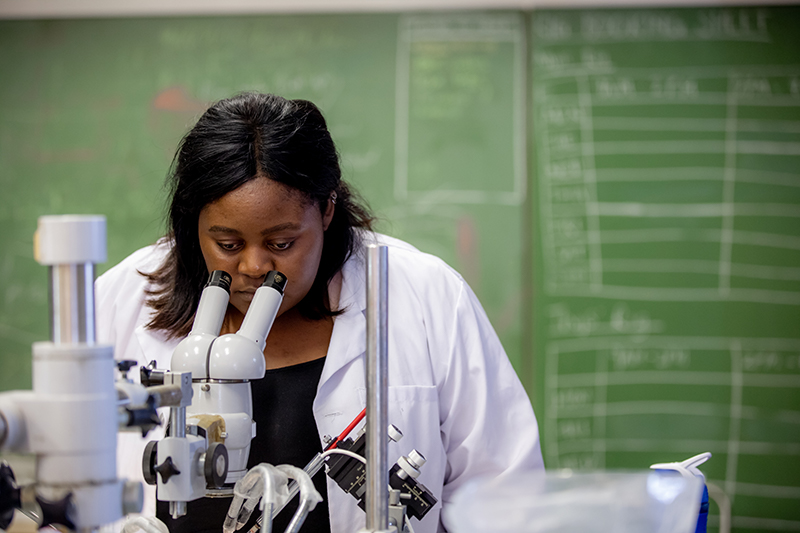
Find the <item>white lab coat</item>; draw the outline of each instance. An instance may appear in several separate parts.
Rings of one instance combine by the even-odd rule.
[[[416,449],[427,458],[420,479],[440,501],[421,522],[412,521],[416,533],[430,533],[447,529],[441,522],[441,509],[449,503],[455,490],[478,476],[500,476],[506,473],[543,469],[537,424],[528,398],[479,302],[462,277],[438,258],[419,251],[403,242],[384,235],[368,235],[389,247],[389,388],[388,393],[389,421],[400,429],[404,436],[398,443],[390,442],[388,452],[390,463]],[[365,267],[362,253],[351,257],[343,268],[343,280],[339,303],[345,312],[335,318],[333,332],[314,404],[314,414],[320,436],[337,436],[365,405]],[[133,359],[143,365],[154,359],[159,368],[168,368],[172,351],[177,342],[144,328],[152,310],[143,304],[146,281],[137,271],[152,271],[160,264],[169,245],[164,242],[139,250],[100,277],[96,285],[99,340],[114,345],[116,359]],[[354,501],[328,478],[329,506],[332,532],[351,533],[364,527],[364,514]],[[120,435],[119,476],[131,479],[141,479],[141,457],[145,441],[131,433]],[[154,514],[154,489],[148,485],[144,513]],[[155,430],[146,440],[160,436]]]

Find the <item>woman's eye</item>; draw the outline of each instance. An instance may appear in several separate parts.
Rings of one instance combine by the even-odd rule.
[[[231,243],[221,242],[217,245],[222,249],[230,252],[235,251],[239,248],[239,244],[237,243]]]
[[[275,243],[272,243],[271,246],[275,249],[280,251],[288,249],[291,246],[292,242],[279,242]]]

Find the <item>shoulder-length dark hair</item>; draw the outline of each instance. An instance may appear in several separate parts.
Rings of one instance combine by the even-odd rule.
[[[324,213],[334,192],[336,204],[332,221],[325,232],[321,262],[311,289],[297,307],[303,316],[313,319],[336,315],[337,311],[330,308],[327,296],[328,283],[339,270],[358,244],[358,233],[354,228],[371,228],[372,216],[342,181],[338,155],[322,113],[313,103],[303,100],[288,100],[272,94],[243,93],[212,105],[182,140],[175,156],[167,182],[170,193],[167,236],[173,244],[162,265],[152,273],[143,273],[154,287],[147,292],[147,305],[154,309],[153,317],[147,325],[149,329],[164,330],[169,337],[185,336],[191,329],[195,312],[208,272],[201,252],[198,235],[199,214],[204,207],[260,175],[275,180],[301,192]]]

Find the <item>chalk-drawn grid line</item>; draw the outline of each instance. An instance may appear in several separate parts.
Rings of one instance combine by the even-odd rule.
[[[732,504],[734,503],[736,486],[738,473],[739,459],[741,448],[742,404],[744,381],[742,366],[742,352],[740,343],[736,340],[731,341],[731,368],[730,372],[731,380],[730,418],[727,456],[724,486]],[[775,443],[776,448],[780,449],[783,443]],[[800,456],[800,443],[797,447]],[[800,387],[800,378],[797,383]]]
[[[723,169],[719,167],[677,167],[633,168],[605,168],[596,170],[597,182],[647,182],[670,181],[720,181],[724,179]],[[759,171],[737,168],[736,182],[755,183],[800,188],[800,173],[795,174],[782,172]],[[561,179],[556,183],[580,183],[577,175],[573,182]]]
[[[610,258],[606,257],[603,261],[603,273],[642,273],[718,275],[718,261],[706,260],[660,258],[642,259]],[[603,244],[673,242],[717,242],[719,230],[688,230],[684,228],[666,228],[662,229],[630,230],[605,230]],[[789,267],[731,262],[729,274],[730,278],[737,278],[792,282],[800,280],[800,267]],[[800,250],[800,237],[772,234],[764,234],[735,230],[732,239],[734,244],[740,244],[788,250]],[[577,246],[585,246],[588,241],[579,235],[574,237],[562,236],[553,249]],[[562,265],[561,269],[569,269],[569,265]]]
[[[660,384],[731,386],[731,373],[722,371],[611,371],[598,379],[597,372],[566,374],[558,374],[558,360],[561,354],[598,351],[620,348],[655,349],[684,349],[730,351],[734,342],[742,352],[761,351],[795,354],[800,352],[800,339],[774,338],[744,338],[664,336],[629,337],[611,335],[607,336],[592,336],[549,341],[546,347],[545,374],[546,398],[545,434],[548,458],[552,461],[557,461],[561,447],[557,431],[557,421],[564,410],[569,414],[569,408],[558,404],[555,391],[568,388],[580,388],[593,389],[600,381],[604,386],[625,385]],[[772,388],[800,388],[800,374],[751,373],[742,373],[742,386]],[[796,424],[800,419],[794,411],[782,410],[774,415],[787,423]],[[617,408],[619,415],[637,408],[632,406],[607,404],[605,408],[611,414]],[[638,408],[647,409],[681,410],[677,403],[656,403],[655,406]],[[744,407],[739,416],[756,419],[760,410]],[[703,445],[689,449],[706,449]],[[706,411],[717,407],[705,407]]]
[[[553,340],[548,343],[547,349],[552,350],[553,354],[581,352],[624,347],[647,348],[682,348],[698,350],[730,351],[732,339],[739,342],[743,351],[753,351],[800,352],[800,338],[787,338],[767,337],[757,338],[735,337],[673,336],[665,335],[642,337],[631,337],[616,335],[603,335]]]
[[[586,218],[588,229],[587,237],[588,243],[587,248],[589,255],[589,272],[592,290],[597,290],[602,284],[602,266],[601,243],[599,239],[599,218],[593,208],[598,198],[595,176],[595,155],[593,135],[592,112],[592,100],[588,85],[588,81],[582,77],[578,79],[578,85],[581,89],[579,96],[579,104],[581,109],[580,132],[581,137],[580,150],[584,181],[584,190],[588,198],[584,203],[586,211]],[[554,160],[551,154],[550,161]]]
[[[601,242],[601,244],[622,244],[664,242],[719,242],[722,230],[717,229],[661,228],[650,228],[646,229],[608,230],[587,230],[580,233],[581,237],[572,238],[562,237],[555,247],[570,246],[592,242]],[[731,230],[731,243],[737,244],[766,247],[789,250],[800,250],[800,236],[740,230]],[[606,263],[614,260],[606,258],[603,260],[604,272]]]
[[[596,155],[635,155],[658,154],[690,154],[709,155],[724,154],[732,149],[736,154],[756,155],[774,155],[795,156],[800,155],[800,142],[762,141],[733,141],[729,147],[724,140],[655,140],[651,141],[595,141],[591,147]],[[586,149],[585,142],[566,149],[560,149],[557,157],[552,157],[552,161],[557,161],[562,158],[577,156]]]
[[[695,288],[641,287],[604,284],[600,290],[592,291],[590,285],[571,282],[567,284],[557,284],[548,290],[550,294],[563,296],[586,297],[609,299],[625,299],[639,301],[702,302],[734,301],[800,306],[800,292],[763,289],[733,288],[725,294],[721,294],[718,288]]]
[[[665,66],[657,67],[589,67],[584,64],[571,64],[555,70],[544,68],[535,69],[537,85],[546,85],[551,80],[555,83],[560,82],[559,78],[572,78],[582,75],[600,76],[621,75],[628,75],[645,79],[651,79],[654,74],[662,76],[680,75],[698,79],[708,79],[733,77],[742,78],[757,76],[776,77],[800,75],[800,65],[748,65],[730,66],[718,65],[682,67],[669,67]]]
[[[557,465],[559,456],[559,442],[557,430],[557,423],[559,412],[557,402],[553,401],[553,394],[545,394],[545,403],[546,415],[544,421],[545,452],[548,459],[548,464],[553,465]],[[545,374],[547,377],[547,387],[555,389],[559,388],[558,375],[558,360],[559,352],[553,345],[547,346],[545,362]]]
[[[729,404],[693,401],[646,400],[605,402],[601,403],[595,400],[591,403],[580,405],[558,405],[558,419],[577,418],[599,416],[600,412],[608,416],[653,415],[667,415],[725,417],[730,416],[730,408]],[[739,417],[744,420],[764,420],[768,418],[780,423],[800,425],[800,411],[795,411],[783,409],[763,409],[758,407],[742,405]]]
[[[731,518],[731,527],[736,528],[764,531],[766,530],[785,531],[800,531],[800,521],[790,520],[755,517],[750,517],[734,515]]]
[[[696,217],[705,218],[717,218],[725,215],[731,208],[736,216],[777,217],[800,217],[800,206],[786,203],[736,203],[732,204],[716,203],[671,204],[665,203],[624,202],[598,202],[595,208],[600,216],[621,217],[672,218]],[[585,202],[565,203],[558,203],[558,209],[551,215],[555,218],[580,216],[585,209]]]
[[[582,31],[574,33],[570,32],[569,36],[551,35],[547,33],[536,33],[536,39],[542,46],[565,45],[589,45],[617,43],[640,43],[687,42],[692,43],[724,41],[770,43],[772,39],[766,30],[746,32],[738,32],[733,34],[714,31],[706,31],[697,28],[691,29],[682,27],[677,31],[656,32],[642,31],[628,31],[624,29],[619,33],[614,33],[617,29],[607,32],[586,33]],[[658,16],[659,12],[654,12],[651,16]]]
[[[776,498],[795,499],[800,499],[800,487],[748,483],[738,482],[736,489],[737,494],[741,495]]]
[[[525,54],[526,44],[519,15],[473,15],[469,14],[435,17],[429,19],[413,16],[401,17],[396,58],[395,147],[394,193],[396,200],[424,204],[485,204],[518,205],[523,204],[527,190],[526,119]],[[508,191],[466,190],[443,189],[423,191],[414,191],[409,188],[409,145],[411,106],[410,85],[411,43],[417,40],[428,42],[509,42],[514,45],[513,80],[512,138],[514,143],[513,152],[513,189]],[[462,29],[447,27],[452,24],[469,26]],[[482,22],[494,27],[482,27]]]
[[[702,92],[695,95],[665,97],[652,95],[647,93],[630,93],[617,95],[599,94],[595,90],[592,94],[594,107],[612,106],[675,105],[696,105],[725,107],[730,92]],[[792,95],[774,94],[770,95],[738,93],[736,95],[740,105],[746,107],[800,107],[800,98]],[[548,105],[555,106],[569,104],[578,93],[559,93],[548,97]]]
[[[605,449],[610,452],[678,452],[685,451],[689,453],[696,450],[702,450],[720,454],[728,454],[728,440],[660,439],[640,439],[630,438],[620,439],[606,438],[605,443]],[[739,455],[751,455],[755,456],[772,455],[783,455],[792,457],[800,455],[800,443],[747,442],[743,440],[739,451]],[[560,455],[593,452],[593,439],[584,439],[566,440],[562,439],[559,443]]]
[[[713,260],[649,259],[605,259],[603,263],[604,272],[656,273],[716,274],[718,270],[718,261]],[[800,267],[786,267],[766,265],[731,263],[731,276],[736,277],[760,279],[778,281],[800,281]]]
[[[608,386],[621,385],[644,385],[648,384],[661,385],[698,385],[731,386],[731,372],[699,371],[677,371],[659,370],[657,371],[609,371],[604,377]],[[776,388],[800,388],[800,374],[754,373],[742,373],[742,385],[749,387]],[[587,387],[594,386],[596,378],[596,372],[589,373],[558,374],[559,387]]]
[[[542,238],[545,250],[553,250],[556,242],[553,225],[552,198],[552,190],[550,180],[539,180],[540,210],[542,218]],[[546,128],[540,135],[544,140],[542,145],[541,156],[542,162],[548,162],[550,157],[549,148],[549,132]],[[544,258],[545,266],[545,271],[551,272],[557,267],[554,254],[546,253]],[[545,284],[548,290],[555,288],[551,281],[545,280]],[[579,178],[582,183],[583,179],[582,174]]]
[[[593,122],[595,131],[655,131],[659,132],[674,131],[711,132],[725,133],[727,119],[676,117],[594,117]],[[760,119],[737,119],[736,131],[751,133],[800,133],[800,121],[794,120]]]
[[[722,167],[696,167],[677,166],[673,167],[632,168],[604,168],[596,170],[597,183],[628,182],[656,182],[705,181],[714,182],[723,180]],[[800,175],[786,172],[760,171],[738,168],[737,173],[737,182],[773,185],[800,188]],[[577,173],[568,173],[555,176],[549,175],[546,169],[541,174],[549,179],[539,181],[551,181],[555,186],[562,185],[576,185],[582,183],[582,176]]]

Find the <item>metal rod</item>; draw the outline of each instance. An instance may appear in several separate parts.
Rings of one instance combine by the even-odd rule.
[[[388,465],[387,441],[388,413],[387,400],[388,376],[388,250],[386,246],[369,245],[367,248],[366,289],[367,346],[366,351],[367,413],[366,476],[366,530],[374,532],[388,530]]]
[[[52,342],[58,344],[72,344],[83,343],[92,345],[96,342],[95,323],[94,290],[94,263],[85,263],[83,264],[59,264],[50,266],[50,294],[51,338]]]
[[[170,407],[169,432],[169,437],[185,438],[186,434],[186,407]],[[187,514],[187,502],[183,501],[169,501],[169,508],[170,514],[173,519],[176,519]]]

